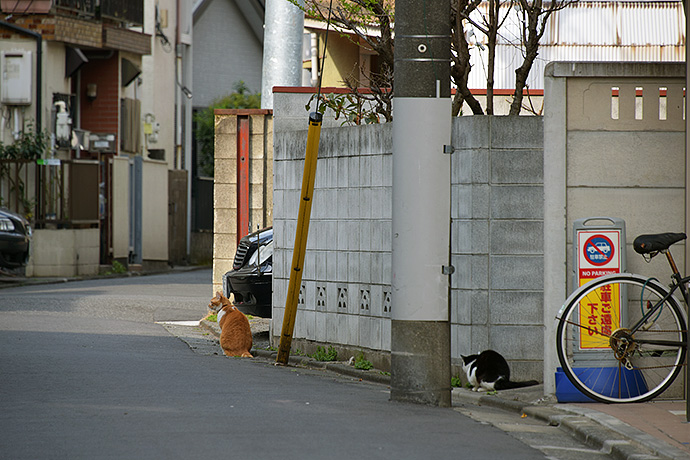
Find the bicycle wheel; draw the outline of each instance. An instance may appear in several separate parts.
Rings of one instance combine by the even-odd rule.
[[[656,397],[669,388],[681,370],[686,353],[687,331],[683,312],[674,297],[669,297],[655,313],[635,332],[630,331],[640,319],[666,296],[668,291],[657,281],[633,274],[615,274],[598,278],[581,287],[570,296],[559,313],[559,321],[557,331],[557,352],[564,373],[577,389],[592,399],[600,402],[613,403],[642,402]],[[681,381],[669,391],[669,396],[683,399]]]

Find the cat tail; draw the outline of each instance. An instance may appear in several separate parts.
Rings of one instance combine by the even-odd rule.
[[[536,380],[522,381],[513,381],[501,379],[496,382],[494,386],[495,390],[502,390],[520,388],[537,385],[540,383]]]
[[[248,358],[253,358],[253,355],[249,352],[243,352],[241,356],[239,357]]]

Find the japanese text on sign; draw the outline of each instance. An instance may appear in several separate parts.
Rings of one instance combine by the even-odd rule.
[[[616,285],[607,285],[590,292],[580,304],[580,312],[581,323],[584,327],[580,328],[580,349],[604,349],[609,347],[609,338],[612,332],[618,328],[620,323],[620,288]],[[581,286],[601,276],[617,273],[621,272],[621,235],[619,230],[584,230],[577,233],[578,251],[578,281]]]
[[[619,323],[620,299],[619,286],[615,284],[603,286],[589,293],[586,297],[580,304],[580,314],[582,319],[581,324],[586,325],[586,328],[580,328],[580,349],[609,348],[609,337],[613,330],[618,329]]]

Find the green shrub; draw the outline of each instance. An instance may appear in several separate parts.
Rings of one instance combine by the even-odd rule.
[[[354,366],[357,369],[364,370],[368,370],[372,368],[373,364],[369,361],[365,359],[363,353],[360,352],[355,361]]]
[[[250,93],[246,84],[242,81],[238,81],[233,86],[234,92],[230,94],[213,101],[210,106],[205,109],[198,112],[194,115],[195,129],[195,135],[200,145],[199,160],[198,160],[200,172],[206,176],[213,177],[214,173],[214,144],[215,122],[214,109],[253,109],[260,108],[261,104],[261,98],[260,93]]]
[[[327,351],[324,347],[318,346],[315,353],[310,356],[318,361],[337,361],[337,351],[331,346],[329,346]]]
[[[29,124],[27,129],[21,132],[18,138],[12,144],[6,145],[0,143],[0,159],[39,159],[48,151],[50,137],[47,131],[37,132],[33,132],[33,126]]]

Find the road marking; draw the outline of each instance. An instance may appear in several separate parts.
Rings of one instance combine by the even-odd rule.
[[[601,452],[598,450],[582,448],[568,447],[555,446],[543,445],[531,445],[531,447],[542,450],[558,450],[589,453],[596,454]]]
[[[183,326],[197,326],[201,325],[199,320],[195,321],[159,321],[154,323],[157,324],[166,325]]]

